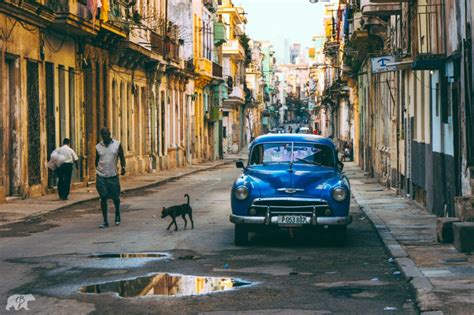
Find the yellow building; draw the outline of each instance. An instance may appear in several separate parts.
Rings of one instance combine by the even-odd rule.
[[[223,104],[224,152],[236,152],[246,145],[245,132],[245,126],[246,122],[245,113],[245,94],[244,90],[245,74],[245,51],[240,41],[240,37],[244,34],[244,27],[247,22],[243,8],[235,6],[231,0],[221,0],[217,13],[220,20],[225,24],[227,41],[223,46],[223,73],[228,89],[228,99],[224,100]]]
[[[194,85],[194,96],[195,100],[194,107],[194,118],[192,131],[193,155],[193,161],[213,160],[221,157],[221,139],[222,121],[220,113],[221,99],[222,99],[221,86],[223,82],[222,73],[222,39],[219,33],[222,28],[222,24],[218,21],[215,13],[217,9],[217,1],[209,0],[193,0],[193,27],[195,76]]]

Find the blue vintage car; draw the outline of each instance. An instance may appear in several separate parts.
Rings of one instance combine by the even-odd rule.
[[[333,231],[334,240],[339,243],[344,243],[346,236],[346,227],[352,222],[352,218],[349,214],[350,200],[350,185],[348,180],[342,172],[343,164],[339,161],[336,148],[331,140],[320,136],[303,134],[273,134],[259,137],[252,142],[249,148],[249,158],[246,166],[241,160],[236,163],[237,167],[243,168],[243,173],[233,184],[231,195],[232,213],[229,220],[235,224],[235,245],[243,245],[248,242],[248,232],[271,227],[290,228],[301,227],[327,227]]]

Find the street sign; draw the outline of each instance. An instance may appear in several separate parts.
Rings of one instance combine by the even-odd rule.
[[[393,56],[383,56],[379,57],[371,58],[372,72],[374,74],[397,71],[397,67],[393,65],[389,66],[387,65],[395,63],[395,57]]]

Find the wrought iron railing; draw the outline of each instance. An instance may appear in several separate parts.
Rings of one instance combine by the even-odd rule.
[[[446,24],[444,8],[444,4],[430,4],[428,5],[418,5],[417,8],[416,18],[417,28],[417,44],[415,48],[415,55],[446,55]]]
[[[223,76],[223,67],[220,65],[214,62],[213,61],[212,68],[212,73],[213,77],[222,78]]]
[[[150,34],[151,48],[153,52],[160,55],[164,55],[165,50],[164,47],[164,41],[162,36],[154,32],[150,32]]]

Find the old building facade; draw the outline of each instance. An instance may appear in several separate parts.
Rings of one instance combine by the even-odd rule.
[[[473,149],[474,145],[472,87],[472,8],[471,1],[432,0],[391,2],[362,0],[358,1],[332,1],[330,28],[336,51],[325,50],[325,67],[335,68],[336,74],[329,75],[333,83],[324,85],[324,93],[330,97],[335,129],[328,132],[339,143],[352,142],[356,161],[369,173],[387,186],[397,190],[402,195],[412,199],[437,216],[459,216],[462,206],[473,194]],[[322,108],[327,107],[322,99],[318,105]],[[319,115],[318,119],[323,120],[325,115]],[[330,47],[327,40],[325,46]]]
[[[224,93],[222,87],[222,44],[226,39],[221,28],[219,40],[214,39],[217,5],[217,1],[169,0],[135,1],[130,4],[118,0],[102,1],[100,7],[87,6],[87,1],[54,1],[50,0],[28,1],[0,1],[0,75],[1,79],[0,92],[0,202],[12,198],[40,195],[54,189],[56,182],[55,176],[46,166],[50,154],[67,136],[80,158],[80,167],[73,172],[74,185],[87,185],[95,180],[95,146],[99,139],[99,128],[108,127],[114,138],[122,142],[127,161],[127,175],[134,175],[163,170],[222,157],[222,120],[221,109]]]

